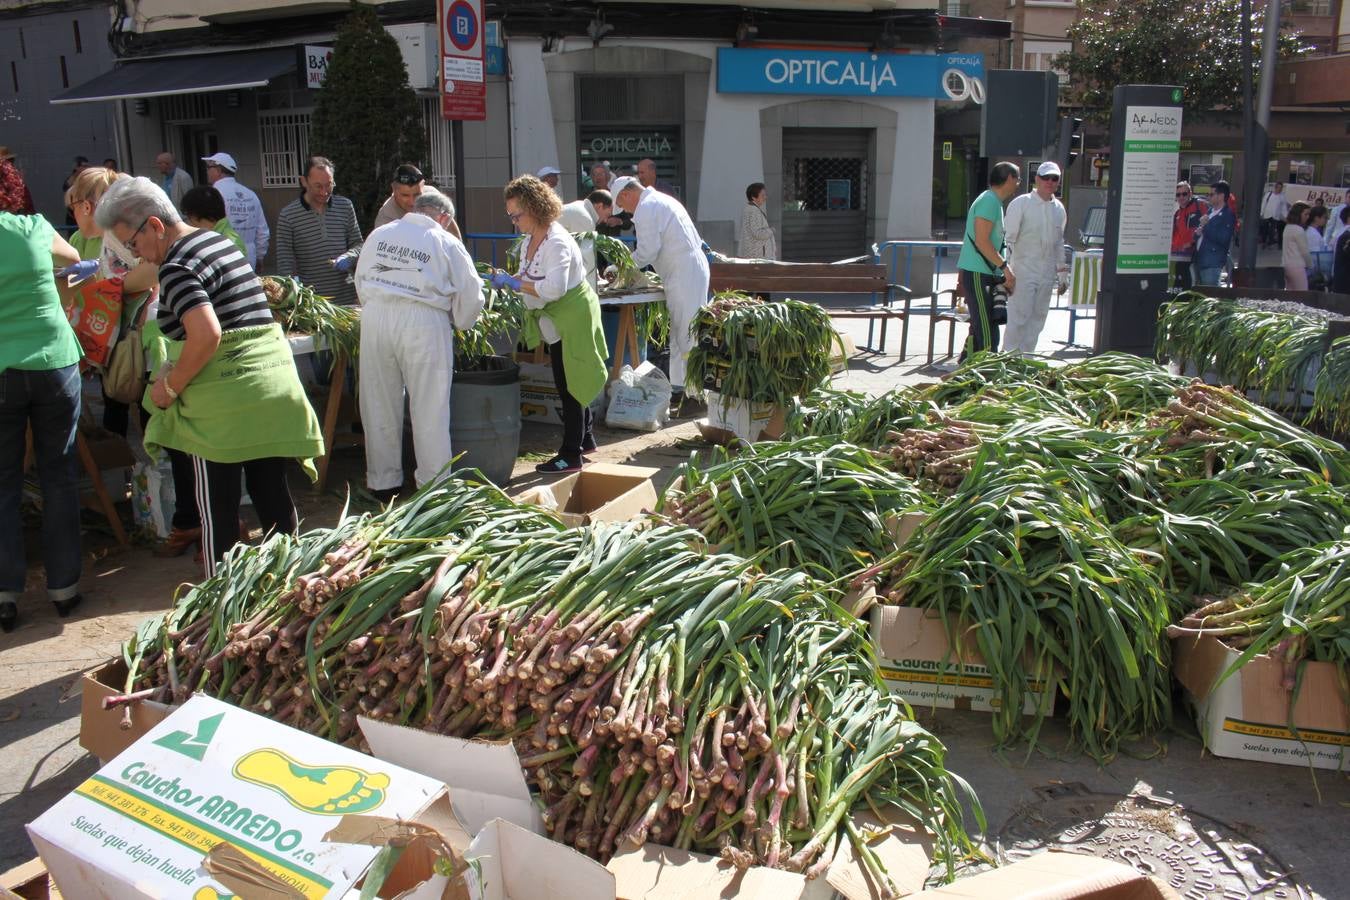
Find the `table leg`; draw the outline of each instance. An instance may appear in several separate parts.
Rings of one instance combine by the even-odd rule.
[[[345,392],[347,358],[344,352],[338,351],[334,353],[333,367],[330,379],[330,387],[322,429],[322,435],[324,443],[324,451],[317,464],[318,477],[315,488],[321,492],[325,486],[334,445],[334,439],[342,398]]]
[[[621,375],[626,350],[632,363],[635,368],[638,360],[638,345],[635,321],[634,304],[622,304],[619,309],[619,318],[613,362],[611,368],[611,380],[618,379]]]
[[[129,541],[114,504],[104,484],[99,467],[93,456],[83,435],[77,432],[76,437],[77,451],[86,472],[91,479],[98,504],[113,531],[115,538],[120,546],[129,546]]]

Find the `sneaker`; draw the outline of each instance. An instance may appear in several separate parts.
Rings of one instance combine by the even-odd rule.
[[[581,461],[572,462],[559,455],[547,462],[536,466],[536,471],[543,474],[560,474],[576,472],[582,470],[582,465]]]
[[[82,595],[78,593],[68,598],[58,601],[53,601],[58,617],[63,618],[68,617],[73,610],[79,606],[82,601]]]

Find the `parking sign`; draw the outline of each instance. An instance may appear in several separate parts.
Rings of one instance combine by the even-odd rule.
[[[440,40],[442,114],[444,119],[481,120],[486,119],[485,50],[482,0],[439,0],[438,17]]]

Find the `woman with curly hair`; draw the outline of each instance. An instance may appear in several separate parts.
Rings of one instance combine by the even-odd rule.
[[[604,388],[607,373],[605,360],[608,353],[602,329],[598,296],[587,280],[583,255],[575,240],[557,220],[562,206],[556,194],[541,179],[526,174],[511,181],[503,191],[507,216],[526,239],[520,258],[519,271],[513,276],[499,270],[491,278],[496,287],[509,287],[521,293],[527,313],[521,339],[531,348],[542,340],[548,344],[556,386],[562,407],[563,439],[556,457],[536,467],[540,473],[553,474],[579,471],[585,454],[596,448],[589,405]]]
[[[48,597],[64,618],[81,601],[78,587],[81,571],[80,512],[76,455],[76,431],[80,408],[80,345],[65,315],[52,271],[62,280],[80,260],[77,251],[40,216],[23,214],[27,192],[22,178],[10,160],[0,160],[0,335],[0,511],[0,629],[10,631],[18,620],[18,602],[25,588],[26,565],[20,508],[27,431],[31,428],[42,498],[42,548]]]

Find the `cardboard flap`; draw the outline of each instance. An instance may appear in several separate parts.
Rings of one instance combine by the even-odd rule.
[[[1225,648],[1218,640],[1206,635],[1182,635],[1173,640],[1174,651],[1173,672],[1178,681],[1198,700],[1203,701],[1209,694],[1218,678],[1224,671],[1228,654]]]
[[[447,796],[443,795],[430,807],[419,814],[416,820],[403,820],[371,815],[345,815],[334,828],[324,836],[324,841],[384,847],[403,847],[404,851],[381,885],[380,897],[394,896],[402,900],[469,900],[470,895],[463,874],[467,868],[462,856],[469,844],[469,839],[453,815]],[[437,871],[445,860],[456,877],[446,877]]]
[[[474,868],[470,877],[478,881],[480,900],[615,900],[615,877],[602,866],[573,849],[501,819],[494,819],[479,832],[470,847],[467,856]]]
[[[921,891],[929,874],[934,843],[932,836],[913,819],[898,813],[879,818],[869,813],[859,813],[852,816],[853,821],[867,838],[867,846],[878,857],[901,897]],[[835,859],[826,871],[826,882],[848,900],[875,900],[890,895],[871,882],[856,858],[851,841],[843,840]]]
[[[983,660],[965,634],[953,627],[950,637],[943,616],[935,611],[915,607],[880,605],[872,609],[872,629],[875,645],[880,656],[887,659],[901,659],[911,656],[934,660],[944,660],[953,667],[963,664],[983,665]]]
[[[1030,900],[1165,900],[1181,900],[1175,891],[1124,864],[1075,853],[1048,851],[1010,865],[956,881],[952,884],[913,895],[912,900]]]
[[[910,512],[902,515],[896,515],[888,516],[885,522],[888,534],[892,537],[897,547],[902,547],[914,536],[930,515],[925,512]]]
[[[449,788],[454,813],[467,833],[473,836],[490,820],[501,818],[539,834],[544,832],[542,817],[531,799],[515,749],[510,742],[497,743],[464,740],[359,717],[359,724],[373,754],[395,764],[440,780]]]
[[[222,842],[215,845],[203,858],[203,867],[213,878],[239,896],[264,900],[304,900],[305,894],[292,887],[264,868],[241,850],[228,842]]]
[[[606,867],[614,875],[617,900],[718,900],[735,897],[741,900],[796,900],[804,891],[808,883],[803,875],[757,866],[742,871],[717,858],[649,843],[637,849],[614,856]]]

